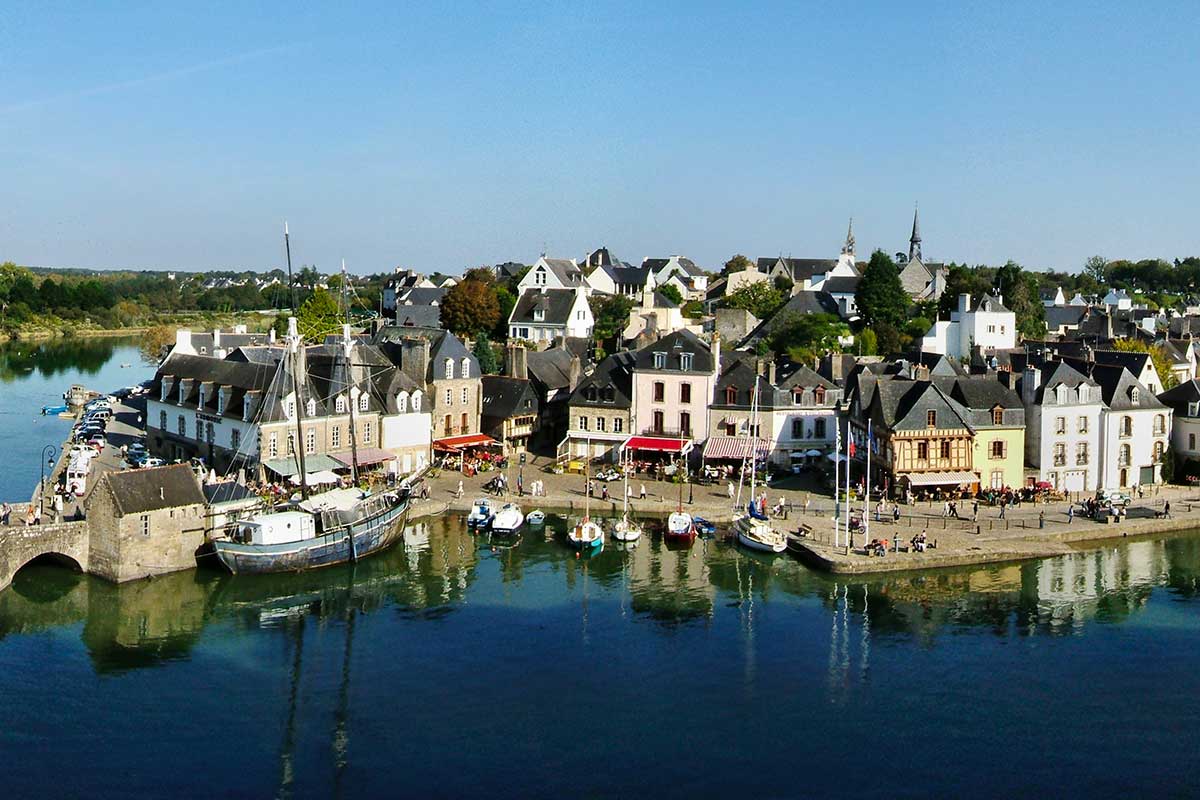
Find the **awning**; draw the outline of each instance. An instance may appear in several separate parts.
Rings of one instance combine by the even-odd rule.
[[[707,459],[747,459],[752,457],[754,446],[744,437],[718,435],[709,437],[703,452],[703,457]],[[760,454],[768,450],[765,440],[755,439],[757,449]]]
[[[822,451],[815,449],[811,449],[806,451],[805,455],[809,457],[818,457],[822,455]]]
[[[335,484],[340,481],[340,477],[334,473],[326,470],[306,474],[306,485],[313,486]],[[300,485],[300,479],[298,474],[290,477],[289,480],[293,485]]]
[[[357,465],[362,466],[371,465],[385,462],[397,458],[394,454],[385,450],[367,447],[357,449]],[[346,467],[350,467],[354,460],[353,453],[348,451],[331,454],[332,457]]]
[[[693,447],[691,440],[684,438],[661,437],[655,436],[631,436],[622,445],[622,449],[626,449],[661,452],[683,455],[691,451]]]
[[[955,472],[937,472],[910,474],[905,476],[911,486],[954,485],[972,484],[979,482],[979,478],[975,473],[966,471],[957,471]]]
[[[323,455],[309,455],[305,457],[305,468],[310,473],[333,470],[343,469],[344,465],[329,456]],[[263,465],[279,475],[286,477],[299,474],[300,470],[295,456],[266,460]]]
[[[486,446],[496,444],[493,438],[484,434],[478,433],[441,438],[433,441],[433,449],[455,452],[472,447]]]

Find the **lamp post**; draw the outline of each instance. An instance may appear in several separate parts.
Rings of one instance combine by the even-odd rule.
[[[47,466],[53,466],[53,460],[58,449],[53,445],[46,445],[42,451],[40,466],[41,471],[39,483],[39,515],[44,515],[44,503],[46,490],[45,481],[45,471]]]

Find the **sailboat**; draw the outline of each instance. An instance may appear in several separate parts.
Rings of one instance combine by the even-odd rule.
[[[682,510],[682,480],[679,487],[677,510],[669,515],[664,536],[668,541],[680,542],[691,544],[698,535],[691,515]],[[686,479],[686,468],[681,464],[680,469],[685,471],[678,473]]]
[[[629,496],[628,476],[629,470],[628,460],[623,458],[623,485],[623,511],[621,519],[614,524],[612,536],[620,542],[633,542],[639,539],[642,534],[641,528],[634,522],[630,520],[628,512],[629,508],[628,500]]]
[[[756,498],[758,449],[758,424],[759,376],[756,375],[752,400],[751,423],[747,432],[746,443],[750,451],[751,478],[750,497],[746,507],[746,513],[735,518],[733,526],[738,542],[749,549],[772,553],[783,553],[787,546],[787,537],[785,533],[777,531],[772,527]],[[743,477],[745,471],[746,459],[743,455]]]
[[[603,531],[599,524],[590,519],[590,491],[586,491],[585,496],[585,512],[581,521],[567,531],[568,542],[577,549],[585,551],[593,551],[603,546]],[[585,485],[590,485],[590,463],[591,447],[588,439],[588,456],[585,461]]]

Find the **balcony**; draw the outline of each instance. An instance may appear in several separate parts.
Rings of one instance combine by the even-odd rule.
[[[692,438],[693,434],[693,429],[689,428],[684,429],[676,428],[647,426],[642,429],[638,435],[647,436],[653,436],[675,438]]]

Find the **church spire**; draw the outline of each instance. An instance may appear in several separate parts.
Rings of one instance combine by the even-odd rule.
[[[855,255],[855,240],[853,232],[853,219],[851,216],[849,223],[846,239],[841,252],[852,257]]]
[[[918,210],[914,207],[914,215],[912,231],[910,241],[909,260],[922,260],[921,245],[921,237],[919,227],[919,217]]]

